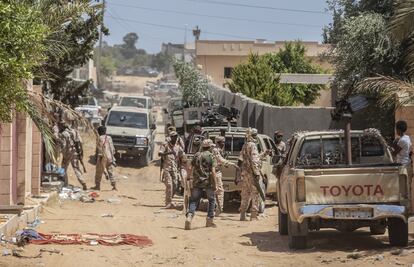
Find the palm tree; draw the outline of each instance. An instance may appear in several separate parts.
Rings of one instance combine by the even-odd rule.
[[[390,19],[390,23],[388,29],[391,35],[397,42],[406,44],[407,46],[404,57],[404,61],[408,76],[406,80],[397,77],[381,76],[364,79],[358,86],[358,90],[362,92],[373,93],[377,94],[379,96],[380,104],[386,105],[391,103],[398,107],[414,102],[414,0],[400,0],[396,2],[394,13]]]

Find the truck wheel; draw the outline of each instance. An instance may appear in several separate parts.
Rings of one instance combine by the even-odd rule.
[[[287,215],[288,227],[289,247],[292,249],[306,249],[307,245],[307,235],[308,227],[307,220],[304,220],[302,223],[294,222],[290,219],[290,215],[288,213]]]
[[[148,151],[145,156],[141,156],[140,159],[140,164],[143,168],[144,167],[148,166],[151,160],[151,151]]]
[[[278,210],[278,226],[279,234],[282,235],[288,235],[288,227],[287,214],[283,214],[280,210],[280,207]]]
[[[223,208],[222,206],[223,210],[224,211],[228,211],[230,208],[230,202],[232,199],[231,200],[231,195],[230,195],[231,193],[226,192],[224,193]]]
[[[407,246],[408,242],[408,224],[403,221],[403,220],[396,218],[389,218],[388,221],[388,227],[389,241],[391,246],[399,246],[399,247],[403,246]]]

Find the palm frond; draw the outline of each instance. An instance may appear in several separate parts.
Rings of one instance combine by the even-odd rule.
[[[74,110],[69,106],[64,104],[59,101],[49,98],[40,93],[32,91],[28,91],[28,100],[29,104],[26,111],[29,116],[33,121],[41,133],[44,141],[46,152],[53,161],[57,161],[54,157],[54,150],[56,146],[54,136],[51,129],[62,119],[73,125],[73,127],[82,127],[87,130],[92,131],[96,137],[97,133],[92,124],[80,113]],[[53,115],[58,111],[60,112],[61,116],[57,117]]]
[[[394,13],[390,20],[390,24],[389,28],[394,37],[400,41],[405,39],[413,33],[414,25],[414,0],[398,0],[395,6]]]
[[[414,85],[410,82],[387,76],[377,76],[379,77],[368,78],[364,80],[357,85],[357,91],[363,93],[370,94],[374,94],[379,97],[379,104],[383,106],[393,105],[397,108],[401,107],[405,105],[414,103]]]

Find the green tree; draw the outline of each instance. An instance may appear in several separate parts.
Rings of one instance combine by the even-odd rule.
[[[44,42],[49,30],[42,22],[40,13],[32,9],[30,5],[16,1],[2,1],[0,4],[0,104],[0,122],[11,122],[14,111],[33,113],[27,93],[21,80],[33,78],[33,71],[45,58],[45,49]]]
[[[182,90],[182,94],[183,100],[190,106],[196,107],[201,105],[202,101],[207,98],[208,94],[208,81],[204,78],[201,75],[193,66],[187,63],[180,61],[176,61],[173,66],[174,68],[175,74],[178,79],[180,88]]]
[[[102,24],[102,5],[89,0],[78,0],[73,3],[49,0],[45,0],[41,7],[45,23],[53,23],[54,28],[48,38],[47,60],[41,65],[36,74],[44,81],[43,91],[55,99],[75,107],[79,103],[80,97],[86,95],[89,85],[92,81],[80,82],[76,81],[68,77],[76,67],[80,67],[87,63],[87,61],[93,57],[93,52],[94,46],[99,38],[99,26],[103,27],[104,34],[108,34],[107,29]],[[50,22],[51,18],[60,18],[64,19],[56,19],[60,23]],[[57,40],[51,43],[51,40]]]
[[[251,54],[246,62],[240,64],[235,67],[232,74],[232,80],[226,84],[232,92],[239,92],[245,95],[272,105],[283,106],[287,106],[303,104],[308,105],[312,104],[319,96],[323,86],[319,85],[280,84],[279,73],[309,73],[314,74],[323,72],[320,68],[314,65],[305,56],[306,52],[305,47],[298,41],[293,43],[286,43],[283,49],[277,53],[269,53],[262,56],[255,54]]]

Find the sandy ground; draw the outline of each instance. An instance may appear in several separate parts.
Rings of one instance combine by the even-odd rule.
[[[205,228],[205,212],[198,212],[193,222],[194,230],[188,231],[183,230],[185,217],[182,211],[162,209],[164,198],[164,186],[159,180],[159,168],[154,161],[149,167],[141,168],[137,167],[134,161],[120,163],[116,171],[119,188],[118,192],[110,191],[110,184],[104,178],[99,199],[120,198],[121,204],[111,204],[106,202],[84,203],[77,201],[67,201],[60,203],[53,203],[46,208],[41,217],[45,223],[36,228],[39,232],[84,233],[92,232],[104,234],[125,233],[148,236],[154,242],[153,246],[142,248],[127,246],[108,247],[104,246],[70,245],[29,245],[24,248],[23,255],[28,256],[36,255],[43,248],[60,250],[61,254],[43,253],[41,258],[31,259],[22,259],[10,256],[0,256],[0,266],[77,266],[218,266],[342,266],[410,266],[414,261],[414,242],[410,240],[410,245],[399,255],[391,255],[397,250],[388,246],[387,236],[370,236],[366,230],[350,234],[344,234],[334,231],[311,232],[308,249],[300,251],[289,251],[286,237],[281,237],[277,231],[277,206],[269,205],[263,217],[257,222],[238,222],[237,206],[233,211],[221,215],[216,221],[218,229]],[[87,161],[86,181],[89,186],[93,185],[94,166]],[[92,139],[85,138],[86,153],[91,155],[95,148]],[[113,214],[114,218],[104,218],[100,215],[108,213]],[[70,183],[78,185],[71,171]],[[358,259],[348,258],[355,251]],[[157,138],[160,143],[163,139],[161,132]],[[158,129],[164,128],[160,124]]]

